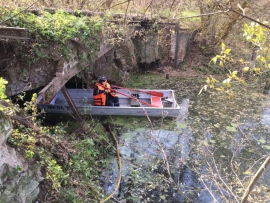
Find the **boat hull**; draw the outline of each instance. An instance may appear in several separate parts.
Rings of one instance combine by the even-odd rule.
[[[139,102],[140,101],[151,104],[155,104],[151,95],[149,95],[146,93],[139,93],[139,100],[133,99],[119,94],[120,107],[108,106],[93,106],[92,90],[68,89],[68,91],[78,111],[82,115],[112,115],[135,116],[147,116],[145,115],[156,117],[177,117],[180,113],[180,108],[175,99],[173,90],[154,90],[164,93],[164,98],[158,98],[160,102],[159,106],[155,107],[148,106]],[[37,107],[41,110],[43,110],[48,113],[60,113],[71,114],[72,110],[69,105],[62,93],[63,92],[59,92],[53,99],[50,103],[43,103],[41,95],[38,98],[38,102]],[[130,91],[120,90],[125,94],[131,95],[135,93],[138,94],[138,91],[134,92]],[[168,105],[167,101],[170,101],[169,105]]]

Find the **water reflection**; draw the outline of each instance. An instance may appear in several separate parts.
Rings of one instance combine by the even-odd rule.
[[[249,179],[248,169],[255,172],[262,162],[254,162],[269,153],[270,141],[268,137],[270,120],[270,108],[261,109],[261,103],[268,99],[263,97],[255,99],[253,94],[246,94],[243,103],[243,94],[231,100],[226,99],[226,95],[220,95],[216,97],[210,95],[182,100],[180,113],[173,130],[157,129],[153,130],[142,126],[122,134],[118,137],[123,166],[121,187],[115,197],[115,202],[198,202],[202,203],[217,202],[235,202],[240,201],[241,193],[246,188],[242,185]],[[105,193],[112,193],[118,180],[117,159],[112,158],[109,168],[103,173],[102,182]],[[268,168],[259,182],[268,188],[270,185]],[[174,183],[169,183],[167,169],[164,163],[164,158],[169,161],[170,172]],[[157,143],[161,145],[167,156],[162,156],[161,150]]]
[[[261,123],[269,127],[270,125],[270,106],[269,108],[270,104],[270,100],[268,103],[267,101],[266,108],[264,108],[263,114],[262,116]]]

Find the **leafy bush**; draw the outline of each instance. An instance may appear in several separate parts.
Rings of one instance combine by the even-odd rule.
[[[104,24],[100,17],[89,17],[80,15],[80,11],[76,13],[77,16],[68,13],[61,10],[59,10],[52,14],[44,10],[41,15],[36,15],[30,12],[23,11],[19,9],[10,10],[2,8],[0,11],[2,21],[5,21],[8,26],[21,27],[28,29],[32,38],[36,40],[36,43],[32,45],[32,47],[38,57],[42,57],[43,55],[40,50],[42,46],[46,47],[48,44],[48,42],[55,42],[60,45],[62,45],[62,50],[61,51],[64,56],[68,57],[68,52],[67,42],[71,40],[78,42],[82,46],[86,48],[87,52],[91,53],[90,58],[95,56],[95,55],[99,50],[100,36],[101,29]]]
[[[6,84],[8,84],[8,82],[4,79],[1,77],[0,78],[0,100],[8,98],[7,97],[5,93],[6,89]]]

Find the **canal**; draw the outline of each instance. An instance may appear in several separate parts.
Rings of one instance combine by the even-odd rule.
[[[179,115],[176,119],[166,118],[144,118],[116,117],[110,118],[111,125],[118,126],[117,134],[122,166],[120,186],[111,202],[198,202],[202,203],[217,202],[239,202],[251,178],[267,157],[270,150],[269,128],[270,122],[270,97],[258,88],[243,86],[235,86],[230,93],[213,91],[203,92],[200,96],[198,93],[205,82],[201,80],[172,78],[168,80],[164,79],[151,79],[147,78],[139,81],[148,81],[149,83],[134,84],[138,88],[174,89],[181,108]],[[114,191],[118,178],[118,166],[116,156],[113,154],[101,177],[101,184],[105,194],[110,194]],[[270,183],[270,173],[269,166],[257,182],[250,196],[256,202],[266,202],[268,190]]]

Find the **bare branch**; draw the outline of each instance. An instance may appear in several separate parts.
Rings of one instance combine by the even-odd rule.
[[[268,26],[265,24],[258,21],[254,19],[239,12],[231,8],[230,11],[231,11],[240,15],[243,17],[248,19],[259,24],[260,25],[265,27],[269,29],[270,29],[270,26]]]
[[[151,5],[153,1],[154,0],[151,0],[151,1],[145,10],[144,13],[145,14],[147,10],[148,10]]]
[[[124,4],[128,2],[130,2],[130,0],[128,0],[114,5],[113,6],[109,8],[113,8],[120,5]]]
[[[37,0],[34,2],[29,6],[15,15],[9,18],[4,21],[0,22],[0,24],[2,24],[13,18],[23,12],[27,10],[39,1],[40,0]]]
[[[231,10],[228,10],[224,11],[220,11],[214,12],[203,14],[196,15],[183,17],[175,18],[173,18],[177,20],[178,19],[183,19],[192,18],[206,16],[214,15],[219,14],[227,13]]]
[[[128,0],[128,4],[126,8],[125,13],[124,24],[126,27],[126,22],[128,7],[129,9],[130,0]]]
[[[243,9],[239,3],[237,5],[239,8],[243,13],[244,16],[245,14],[245,10]]]
[[[268,157],[260,167],[256,173],[251,180],[243,196],[241,203],[246,203],[249,195],[252,190],[253,187],[257,181],[263,173],[264,171],[270,163],[270,156],[268,156]]]

